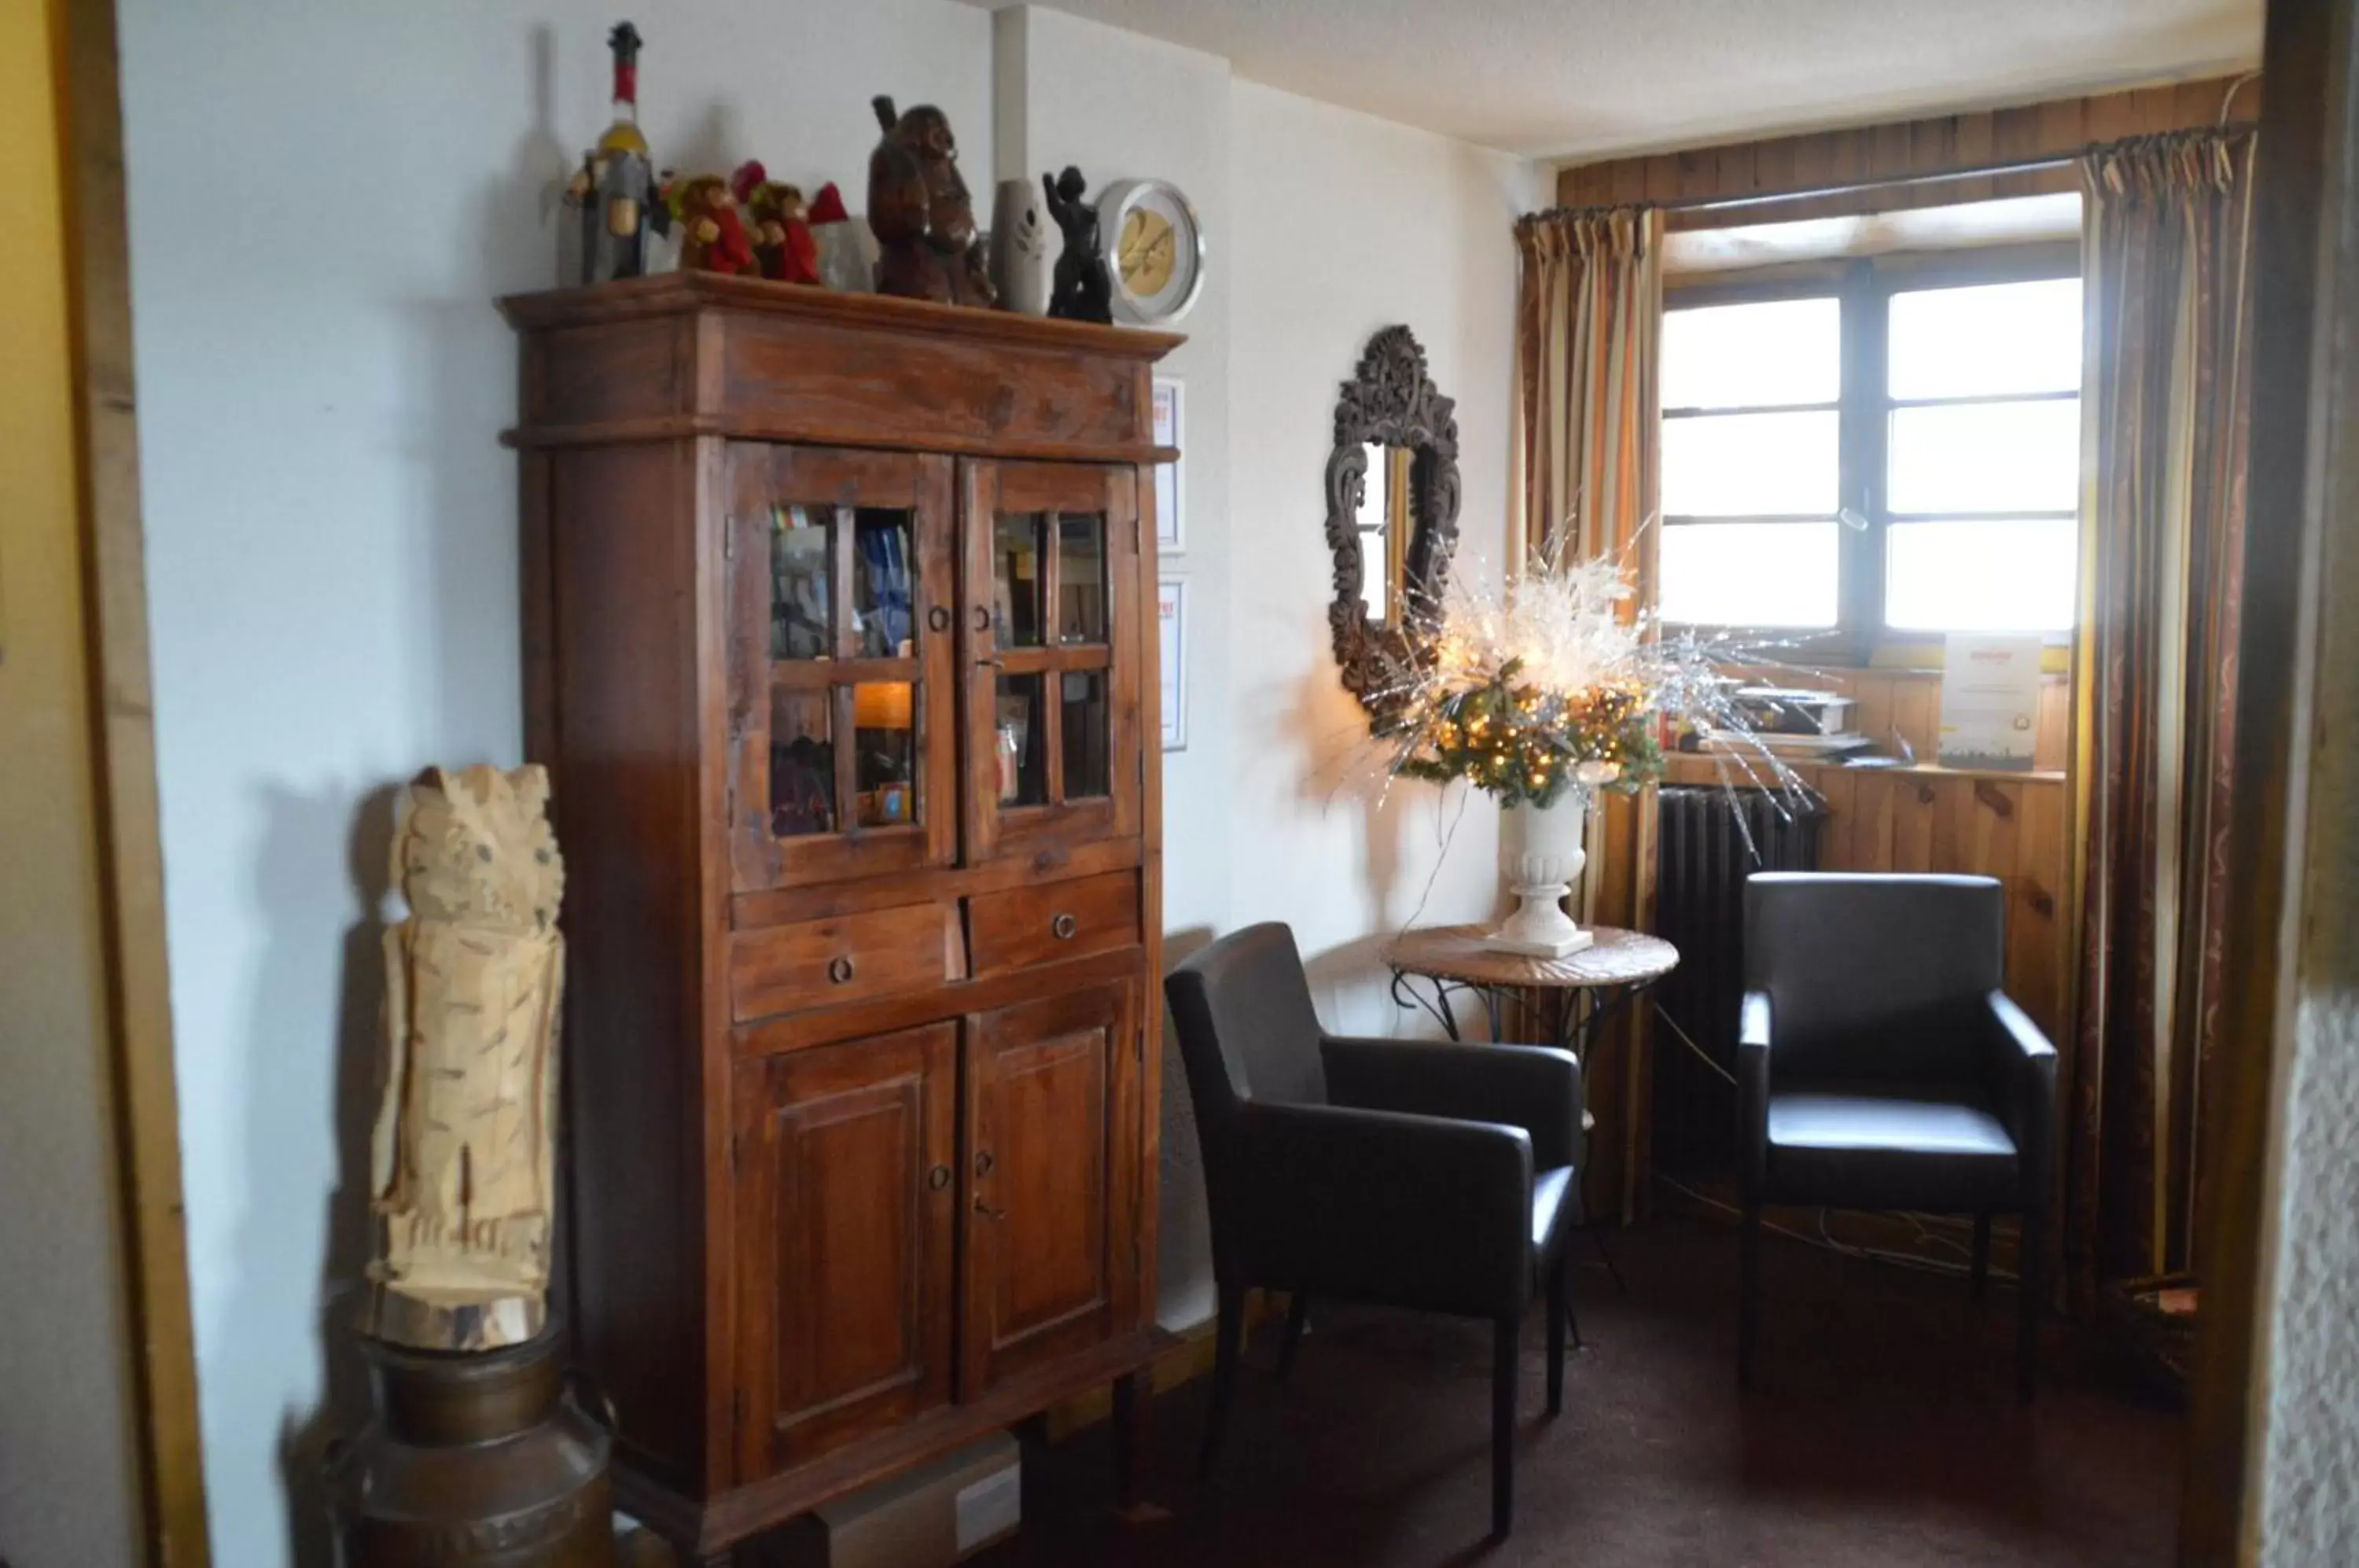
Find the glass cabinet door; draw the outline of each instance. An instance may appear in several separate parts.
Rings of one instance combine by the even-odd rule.
[[[732,833],[735,887],[742,892],[951,863],[957,842],[951,466],[949,458],[742,443],[732,447],[727,561],[731,604]]]
[[[1132,467],[977,462],[966,467],[964,613],[969,856],[978,860],[1046,840],[1078,842],[1138,832],[1142,742],[1137,474]]]

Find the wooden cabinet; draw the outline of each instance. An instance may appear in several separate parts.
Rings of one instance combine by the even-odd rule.
[[[1160,963],[1152,469],[1148,376],[1173,337],[689,273],[504,301],[522,336],[520,450],[528,753],[549,767],[570,876],[565,1305],[582,1360],[615,1395],[619,1502],[702,1562],[781,1519],[1143,1366],[1151,1352]]]
[[[962,1392],[972,1397],[1058,1356],[1098,1345],[1137,1316],[1144,1260],[1139,1248],[1138,1073],[1142,1047],[1136,980],[1018,1003],[969,1020],[966,1107],[973,1193],[968,1206]]]
[[[743,1469],[760,1476],[946,1403],[951,1395],[953,1258],[958,1225],[956,1027],[949,1022],[750,1062],[740,1068],[732,1161],[734,1181]]]

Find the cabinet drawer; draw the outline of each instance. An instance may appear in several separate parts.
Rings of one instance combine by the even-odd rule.
[[[969,926],[974,974],[979,977],[1017,968],[1135,945],[1141,942],[1138,873],[1129,870],[974,896],[969,899]]]
[[[853,1001],[961,978],[962,954],[954,907],[946,904],[925,903],[740,931],[733,934],[730,963],[733,1018],[739,1021]]]

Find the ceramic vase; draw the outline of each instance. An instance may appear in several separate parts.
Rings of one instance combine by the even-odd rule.
[[[1046,227],[1041,209],[1042,192],[1034,181],[1009,179],[997,184],[989,239],[989,271],[1001,308],[1035,317],[1047,315],[1050,297],[1052,267]]]
[[[1484,942],[1495,950],[1543,957],[1562,957],[1589,946],[1593,940],[1560,907],[1585,866],[1586,802],[1579,793],[1570,791],[1547,808],[1515,807],[1503,817],[1501,866],[1505,883],[1519,901],[1517,909]]]

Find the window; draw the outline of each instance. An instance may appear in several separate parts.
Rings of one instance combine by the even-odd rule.
[[[1660,613],[1669,623],[1780,631],[1813,640],[1847,641],[1863,655],[1879,639],[1962,630],[2063,632],[2072,623],[2077,550],[2081,285],[2076,276],[2040,275],[2037,259],[1994,281],[1990,261],[1977,273],[1913,271],[1862,261],[1820,282],[1696,289],[1667,312],[1663,341]]]

